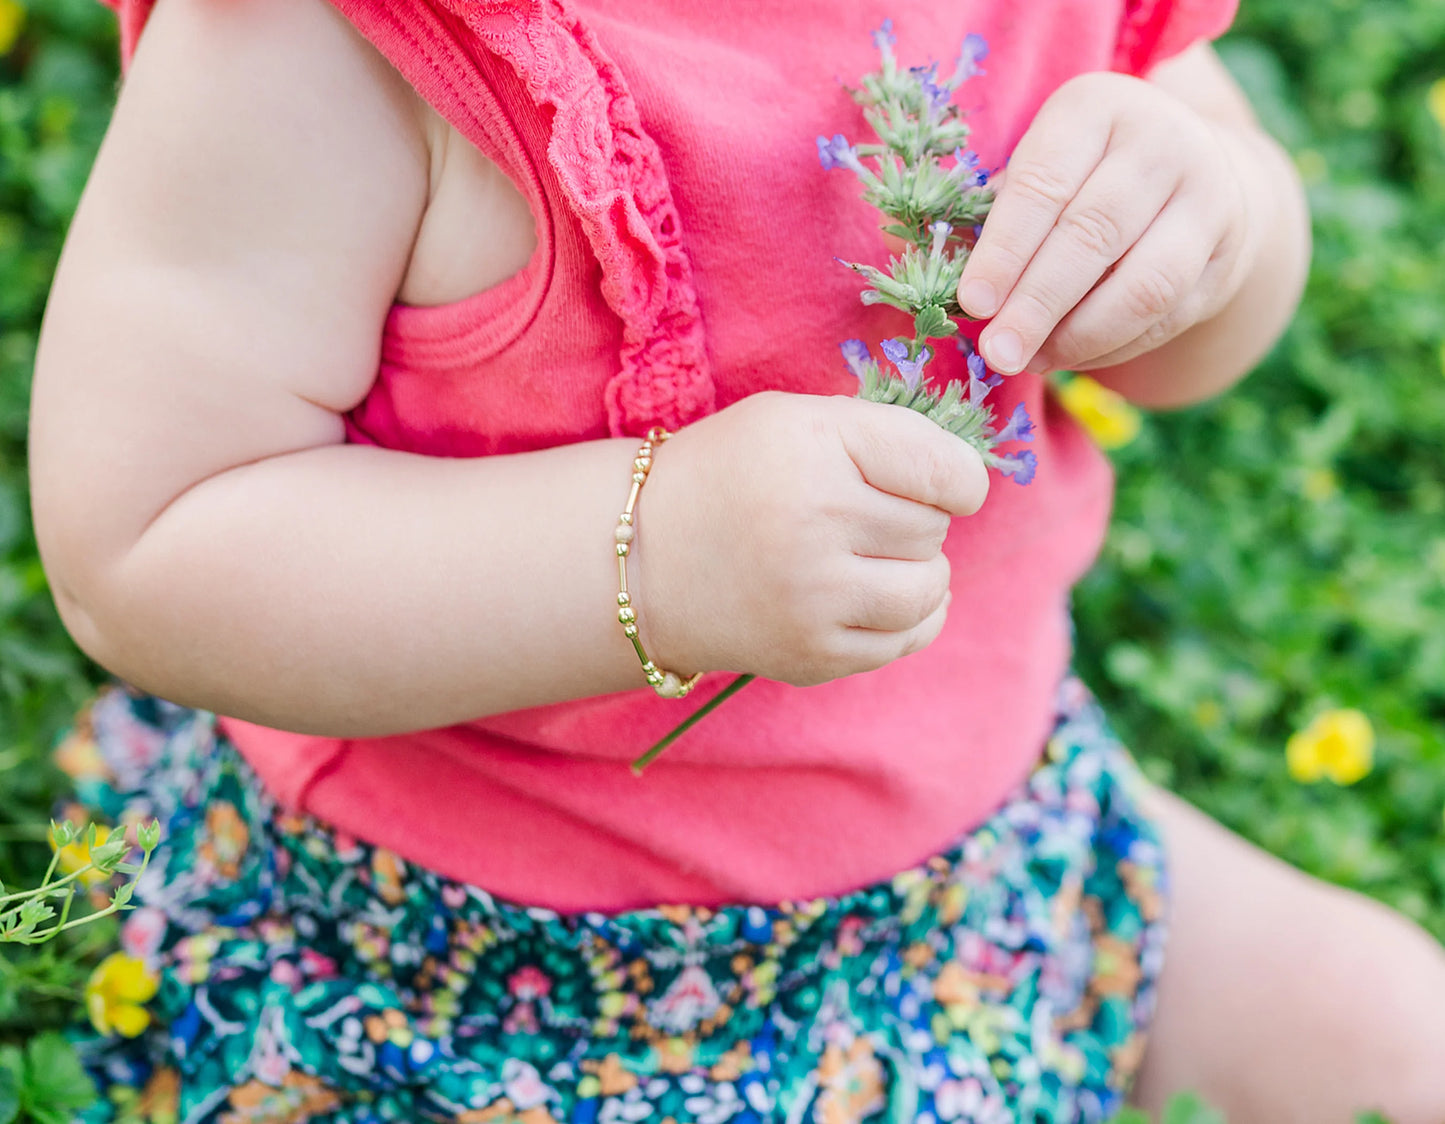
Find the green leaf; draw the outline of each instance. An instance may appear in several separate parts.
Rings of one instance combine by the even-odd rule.
[[[1133,1107],[1129,1107],[1124,1109],[1109,1122],[1109,1124],[1153,1124],[1150,1116],[1142,1110]]]
[[[87,1107],[96,1096],[96,1090],[69,1041],[59,1033],[49,1032],[33,1038],[26,1048],[26,1066],[24,1094],[27,1110],[38,1117],[46,1111],[68,1118],[71,1111]]]
[[[914,317],[915,336],[926,339],[945,338],[956,334],[957,326],[948,317],[942,308],[936,305],[927,305],[918,310]]]
[[[13,1061],[0,1053],[0,1124],[11,1124],[19,1114],[20,1102],[21,1077],[18,1054],[12,1047],[6,1052],[12,1055]]]
[[[1226,1124],[1223,1114],[1205,1104],[1202,1099],[1192,1092],[1174,1095],[1166,1106],[1160,1124]]]

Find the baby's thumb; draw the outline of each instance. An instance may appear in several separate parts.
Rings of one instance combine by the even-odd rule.
[[[981,507],[989,487],[987,470],[977,450],[917,412],[896,405],[859,402],[861,409],[850,411],[840,430],[845,450],[867,483],[878,490],[941,509],[954,516],[971,515]]]

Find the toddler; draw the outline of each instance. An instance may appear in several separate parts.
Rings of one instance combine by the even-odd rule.
[[[1141,780],[1080,683],[1069,677],[1068,590],[1098,552],[1111,497],[1108,464],[1046,395],[1046,371],[1083,368],[1145,406],[1182,406],[1226,388],[1266,351],[1295,307],[1305,271],[1307,226],[1297,178],[1205,43],[1229,24],[1232,0],[732,0],[126,0],[119,5],[127,77],[56,274],[35,374],[31,455],[36,532],[61,616],[81,648],[115,675],[69,735],[82,794],[117,823],[159,817],[166,837],[123,930],[123,947],[160,981],[141,1028],[87,1048],[105,1090],[91,1117],[247,1124],[317,1121],[1098,1121],[1190,1086],[1244,1122],[1341,1121],[1375,1107],[1408,1124],[1445,1120],[1445,959],[1402,918],[1291,871]],[[985,168],[1007,168],[959,290],[986,362],[1007,377],[991,401],[1001,417],[1023,402],[1038,423],[1033,483],[990,482],[976,453],[916,413],[853,399],[837,342],[897,334],[897,312],[859,306],[854,279],[832,259],[880,260],[878,221],[849,178],[820,171],[812,138],[860,127],[847,89],[890,42],[906,64],[982,35],[987,69],[959,90]],[[741,672],[761,676],[638,778],[627,762]],[[654,693],[619,623],[619,604],[663,685]],[[687,703],[657,697],[703,672]],[[963,372],[954,354],[929,368],[941,379]]]

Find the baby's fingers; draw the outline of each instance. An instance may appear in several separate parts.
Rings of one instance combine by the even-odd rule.
[[[1169,200],[1178,180],[1157,167],[1146,166],[1127,155],[1107,156],[1065,208],[979,341],[984,357],[996,369],[1008,374],[1021,370],[1059,324],[1131,248]]]
[[[1071,131],[1050,128],[1047,106],[1015,150],[988,215],[959,282],[959,302],[965,313],[976,318],[988,318],[998,313],[1066,208],[1093,173],[1104,154],[1108,140],[1107,121],[1100,119]],[[1025,360],[1021,341],[1011,350],[1007,341],[994,332],[992,352],[985,348],[985,358],[998,370],[1017,371]]]
[[[1209,314],[1208,295],[1220,286],[1211,284],[1211,238],[1203,238],[1205,218],[1196,207],[1172,205],[1163,212],[1103,281],[1068,314],[1039,353],[1039,365],[1052,369],[1077,369],[1110,365],[1158,347]]]

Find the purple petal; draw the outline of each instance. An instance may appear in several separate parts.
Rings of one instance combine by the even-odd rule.
[[[861,174],[866,171],[858,157],[856,151],[842,134],[837,134],[830,139],[820,135],[816,140],[820,164],[825,169],[844,167]]]
[[[937,83],[937,62],[926,66],[911,67],[908,72],[918,80],[931,112],[935,115],[951,101],[951,90]]]
[[[861,384],[866,382],[867,365],[873,360],[868,348],[862,339],[849,339],[840,344],[840,349],[848,367]]]
[[[979,168],[980,160],[978,155],[970,150],[956,149],[954,153],[955,164],[949,171],[950,177],[957,178],[965,189],[981,186],[987,181],[987,174]]]
[[[896,37],[893,31],[893,21],[889,18],[885,18],[879,28],[871,33],[872,40],[875,48],[881,51],[896,45]]]
[[[979,64],[989,53],[987,42],[982,36],[971,33],[965,37],[960,50],[960,56],[951,81],[955,87],[961,82],[982,72]]]
[[[909,348],[907,342],[901,339],[890,339],[882,342],[879,347],[898,370],[909,391],[916,390],[920,383],[924,366],[932,357],[931,349],[924,347],[917,358],[912,360],[908,358]]]
[[[967,365],[971,378],[978,381],[986,388],[990,389],[1001,384],[1002,376],[989,370],[981,356],[970,347],[967,360]]]
[[[1031,450],[1006,456],[998,456],[994,466],[1001,474],[1012,477],[1015,483],[1022,485],[1028,485],[1034,477],[1037,466],[1037,458]]]
[[[995,435],[995,442],[1017,441],[1031,442],[1035,436],[1032,422],[1023,403],[1018,403],[1005,427]]]
[[[895,338],[882,341],[880,345],[880,349],[888,360],[896,365],[902,361],[906,361],[908,354],[908,346],[905,340]]]

